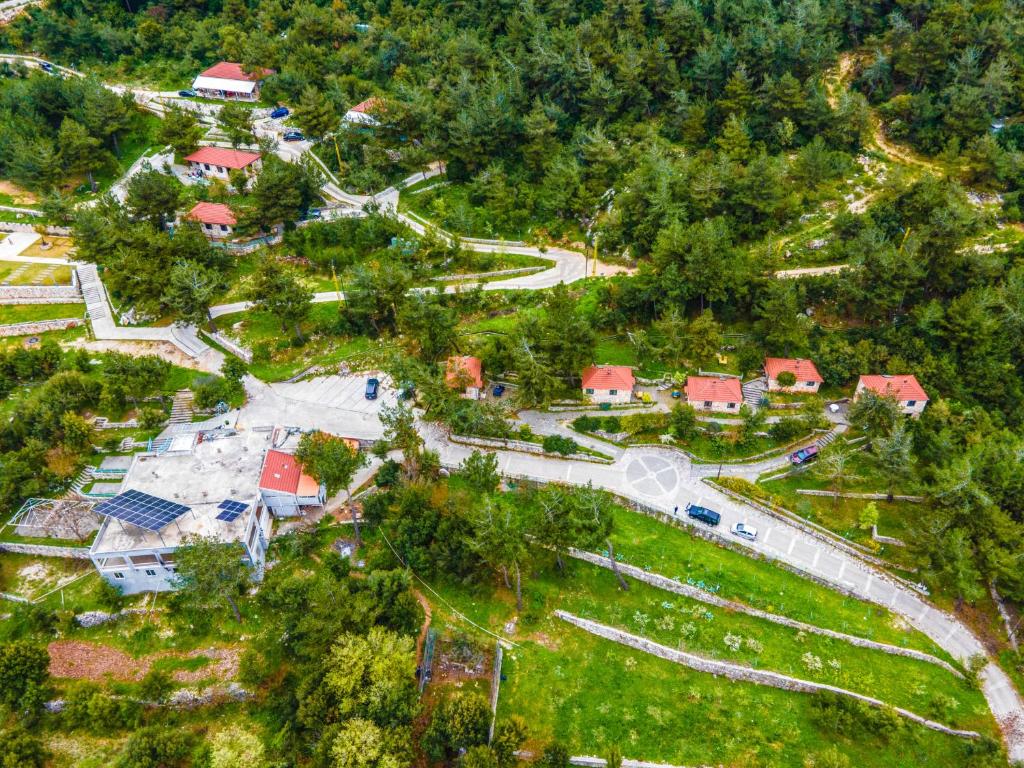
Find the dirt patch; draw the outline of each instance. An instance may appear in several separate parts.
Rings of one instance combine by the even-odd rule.
[[[136,342],[132,341],[104,340],[92,341],[79,338],[64,345],[71,348],[80,348],[97,352],[117,351],[134,356],[156,355],[169,362],[180,367],[200,370],[204,370],[197,359],[186,354],[176,346],[168,342],[156,341]]]
[[[8,180],[0,180],[0,193],[11,196],[13,205],[33,205],[39,202],[38,197],[31,192],[20,187],[16,184]]]
[[[238,675],[240,652],[237,648],[216,648],[198,649],[185,653],[163,652],[136,659],[121,650],[100,644],[77,641],[62,640],[50,643],[48,649],[50,656],[50,674],[54,677],[67,679],[101,681],[109,679],[127,681],[139,681],[150,671],[156,661],[167,658],[190,659],[202,657],[210,658],[211,662],[193,670],[175,670],[171,676],[176,682],[191,683],[211,678],[230,680]]]

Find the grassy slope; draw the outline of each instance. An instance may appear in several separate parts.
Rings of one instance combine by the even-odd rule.
[[[37,304],[15,305],[0,305],[0,325],[11,324],[43,320],[73,318],[81,318],[85,316],[85,305],[81,303],[72,303],[68,304]]]

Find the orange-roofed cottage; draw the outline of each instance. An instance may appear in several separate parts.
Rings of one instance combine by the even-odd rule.
[[[773,358],[765,358],[764,367],[769,391],[782,391],[798,393],[816,393],[823,381],[813,361],[805,359]],[[784,387],[778,381],[778,376],[785,372],[792,373],[796,380],[792,386]]]
[[[882,396],[895,397],[903,413],[912,416],[919,416],[925,408],[929,400],[928,395],[919,383],[914,375],[863,375],[859,377],[854,399],[858,399],[864,391],[869,390]]]
[[[455,356],[447,359],[445,381],[449,387],[458,388],[465,387],[463,397],[471,399],[479,399],[483,390],[482,363],[479,358],[471,356]]]
[[[380,98],[373,97],[362,102],[354,106],[346,112],[343,119],[347,123],[360,125],[375,126],[379,125],[378,119],[374,116],[374,112],[380,111],[383,106],[383,102]]]
[[[738,413],[743,400],[742,388],[739,378],[727,377],[688,376],[686,382],[685,391],[687,402],[695,409],[701,411],[711,411],[729,413]]]
[[[627,366],[591,366],[584,370],[582,376],[582,387],[584,395],[591,401],[596,403],[626,404],[631,402],[635,380],[632,369]]]
[[[219,240],[231,238],[237,221],[231,209],[226,205],[218,203],[198,202],[184,217],[199,223],[202,230],[206,237],[213,240]]]
[[[216,99],[250,101],[258,101],[260,94],[260,87],[263,79],[274,73],[273,70],[262,68],[253,73],[244,72],[241,64],[234,62],[219,62],[201,73],[193,82],[193,88],[199,96]]]
[[[281,451],[270,449],[265,456],[259,483],[259,490],[262,501],[275,516],[280,517],[296,516],[302,514],[305,507],[323,506],[326,500],[326,487],[303,472],[300,464],[293,455]]]
[[[218,147],[204,146],[183,159],[189,164],[190,170],[204,177],[212,177],[228,181],[230,170],[242,170],[248,177],[258,173],[261,168],[261,155],[258,153]]]

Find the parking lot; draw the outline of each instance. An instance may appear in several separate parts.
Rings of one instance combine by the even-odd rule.
[[[265,384],[249,377],[245,382],[251,397],[239,416],[239,424],[248,428],[272,425],[294,426],[304,429],[320,429],[337,435],[362,439],[375,439],[382,436],[383,428],[378,418],[381,408],[397,403],[397,392],[389,378],[383,374],[370,372],[362,374],[325,376],[292,383]],[[366,400],[366,381],[372,376],[381,382],[376,400]]]

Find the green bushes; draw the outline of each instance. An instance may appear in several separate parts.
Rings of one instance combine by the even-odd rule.
[[[573,439],[559,435],[549,435],[544,437],[542,444],[543,449],[547,452],[552,453],[558,453],[564,455],[570,455],[576,453],[578,449],[578,445]]]
[[[609,416],[605,417],[584,415],[577,418],[572,422],[573,428],[581,432],[591,432],[602,431],[612,434],[622,431],[622,422],[618,416]]]

